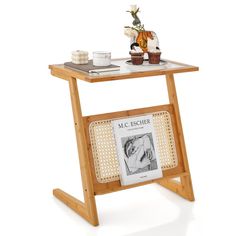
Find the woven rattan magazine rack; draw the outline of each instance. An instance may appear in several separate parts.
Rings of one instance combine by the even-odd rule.
[[[105,194],[151,183],[158,183],[188,200],[193,201],[194,197],[190,173],[186,151],[180,115],[175,85],[174,78],[175,73],[191,72],[199,70],[197,67],[167,60],[165,64],[161,66],[130,66],[125,63],[128,59],[118,59],[111,62],[121,67],[119,71],[108,72],[97,74],[90,74],[69,69],[62,65],[50,65],[49,67],[53,76],[66,80],[69,84],[76,136],[83,188],[84,197],[84,201],[81,201],[68,194],[60,189],[54,189],[52,194],[80,215],[90,223],[95,226],[99,225],[95,195]],[[151,114],[153,118],[154,129],[157,135],[158,147],[163,177],[161,178],[135,184],[125,186],[121,186],[119,178],[119,167],[116,155],[116,149],[112,126],[112,120],[127,117],[135,116],[145,114]],[[89,116],[82,116],[77,79],[83,80],[90,83],[128,79],[133,79],[141,77],[156,76],[165,75],[169,100],[169,104],[137,109],[109,113]]]

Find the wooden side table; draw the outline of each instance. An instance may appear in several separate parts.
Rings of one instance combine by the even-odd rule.
[[[158,183],[188,200],[194,201],[194,196],[185,145],[176,91],[174,79],[174,74],[178,73],[198,71],[198,67],[193,66],[167,60],[166,64],[162,66],[133,66],[127,65],[126,59],[113,60],[113,64],[118,64],[122,67],[120,71],[100,73],[101,74],[89,74],[69,69],[61,65],[49,65],[52,75],[65,80],[69,83],[74,122],[82,179],[84,198],[84,202],[79,200],[68,194],[60,189],[54,189],[52,194],[80,215],[90,223],[95,226],[99,224],[96,205],[95,196],[100,194],[104,194],[127,189],[151,183]],[[152,114],[155,119],[155,129],[162,134],[158,138],[161,144],[160,148],[162,152],[160,156],[163,173],[163,178],[153,180],[126,186],[120,185],[116,154],[114,147],[111,123],[113,119],[144,114]],[[158,106],[137,109],[90,116],[82,116],[79,93],[77,85],[77,79],[83,80],[91,83],[118,80],[133,79],[143,77],[165,75],[169,99],[169,104]]]

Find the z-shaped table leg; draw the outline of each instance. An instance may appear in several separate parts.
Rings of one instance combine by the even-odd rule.
[[[84,203],[70,195],[59,189],[54,189],[53,192],[54,196],[56,197],[64,203],[69,207],[80,215],[90,223],[95,226],[99,225],[98,219],[95,198],[92,179],[89,162],[87,144],[86,142],[85,131],[82,118],[82,114],[79,95],[76,78],[70,76],[69,81],[70,92],[74,121],[76,136],[79,157],[81,173],[83,187],[84,199]]]
[[[168,189],[191,201],[194,201],[194,194],[192,185],[191,176],[188,163],[187,155],[184,138],[181,120],[178,102],[175,84],[174,79],[174,75],[172,74],[167,74],[166,77],[166,81],[168,92],[169,100],[170,104],[172,104],[174,108],[174,114],[176,119],[178,136],[179,136],[181,154],[183,159],[184,168],[187,175],[182,177],[180,177],[180,182],[174,181],[176,180],[168,179],[160,180],[159,184]]]

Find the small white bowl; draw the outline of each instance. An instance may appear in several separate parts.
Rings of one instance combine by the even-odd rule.
[[[111,63],[111,52],[101,51],[97,51],[93,52],[93,65],[96,66],[109,66]]]

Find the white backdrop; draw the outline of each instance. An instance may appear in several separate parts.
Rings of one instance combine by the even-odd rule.
[[[235,23],[236,18],[233,0],[217,1],[191,0],[139,1],[134,2],[102,0],[98,1],[53,0],[49,1],[9,0],[0,3],[0,64],[1,68],[0,91],[0,235],[103,235],[126,236],[157,235],[195,236],[200,235],[235,235],[235,213],[236,209],[234,188],[235,184],[235,129],[235,72],[234,60],[236,49]],[[159,37],[162,57],[199,66],[200,72],[180,74],[175,77],[186,142],[196,199],[194,203],[187,202],[176,195],[156,185],[152,185],[97,197],[97,204],[100,222],[100,227],[93,227],[53,197],[52,192],[53,187],[59,187],[78,197],[82,197],[79,169],[68,86],[66,82],[51,76],[47,65],[59,63],[69,60],[71,51],[78,49],[88,50],[91,54],[93,50],[111,50],[113,58],[128,56],[129,46],[129,39],[123,35],[123,26],[132,23],[130,15],[125,12],[135,2],[141,9],[140,17],[146,28],[155,31]],[[137,79],[135,83],[129,80],[97,84],[90,84],[79,82],[84,115],[162,104],[167,102],[164,77]]]

